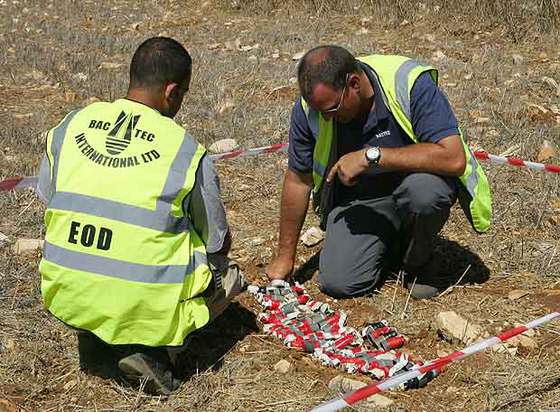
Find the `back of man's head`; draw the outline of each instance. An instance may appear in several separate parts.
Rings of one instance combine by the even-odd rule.
[[[307,101],[311,98],[315,85],[322,83],[336,90],[340,90],[344,88],[348,74],[360,72],[360,68],[356,59],[349,51],[342,47],[333,45],[325,45],[316,47],[306,52],[298,66],[298,81],[302,97]]]
[[[144,41],[137,49],[133,55],[130,67],[130,89],[159,89],[168,82],[181,85],[190,77],[192,70],[192,60],[188,52],[180,43],[173,39],[166,37],[154,37]]]

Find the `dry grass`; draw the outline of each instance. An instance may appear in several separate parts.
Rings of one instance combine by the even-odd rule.
[[[232,9],[268,14],[277,9],[286,10],[287,6],[292,10],[305,10],[319,15],[334,12],[344,13],[356,16],[365,16],[372,15],[378,20],[390,21],[399,23],[405,19],[415,22],[427,20],[437,23],[447,30],[453,31],[459,23],[462,27],[464,22],[469,22],[474,27],[493,27],[497,25],[503,28],[513,41],[517,42],[523,38],[532,37],[538,32],[558,35],[560,31],[560,3],[554,0],[533,0],[529,1],[501,0],[488,2],[477,0],[449,0],[439,1],[429,0],[421,2],[413,0],[398,0],[394,1],[382,0],[309,0],[303,1],[289,0],[285,1],[273,0],[264,2],[256,0],[230,0],[229,4]]]
[[[0,142],[0,177],[35,173],[43,148],[43,131],[53,126],[68,110],[85,105],[91,97],[107,100],[124,95],[126,84],[126,65],[135,45],[148,36],[165,32],[185,43],[194,56],[195,67],[192,91],[178,119],[204,144],[231,136],[247,147],[286,141],[290,110],[297,92],[292,55],[320,43],[340,43],[360,55],[373,52],[406,54],[435,64],[441,71],[441,83],[474,145],[495,153],[509,152],[535,161],[543,138],[560,148],[559,98],[541,78],[545,76],[560,80],[560,56],[553,28],[558,26],[558,3],[553,1],[527,2],[441,2],[436,14],[434,1],[421,6],[404,0],[389,9],[386,2],[341,2],[322,0],[305,3],[325,12],[311,13],[294,3],[237,1],[153,2],[51,2],[44,0],[26,5],[0,2]],[[14,256],[11,247],[17,237],[41,238],[43,208],[30,192],[0,194],[0,231],[9,237],[0,247],[0,397],[25,410],[302,410],[332,395],[325,385],[336,373],[258,333],[254,325],[255,302],[245,297],[200,338],[185,361],[185,374],[190,376],[177,395],[167,400],[149,397],[123,384],[78,372],[75,337],[41,308],[37,270],[39,255]],[[386,318],[410,337],[409,350],[426,359],[457,348],[439,340],[430,324],[440,310],[454,310],[495,332],[513,323],[526,321],[560,305],[560,260],[560,178],[553,175],[486,165],[495,200],[495,224],[489,234],[474,236],[459,211],[454,210],[438,244],[449,279],[457,279],[472,265],[459,286],[431,302],[410,302],[405,312],[406,292],[391,280],[375,297],[329,302],[348,311],[351,324]],[[489,352],[449,367],[447,372],[421,391],[391,394],[397,408],[408,410],[548,410],[560,407],[558,384],[560,326],[553,322],[536,338],[540,349],[513,357]],[[286,158],[278,155],[219,164],[223,193],[235,238],[234,254],[253,281],[270,258],[275,244],[279,191]],[[295,366],[294,372],[278,376],[272,366],[283,357]],[[530,293],[517,301],[508,300],[506,293],[518,287]],[[299,263],[304,264],[320,249],[300,250]],[[125,65],[116,69],[98,68],[103,61]],[[308,281],[309,290],[322,299],[313,281]],[[522,64],[513,64],[512,54],[523,55]],[[357,10],[340,9],[347,4],[362,7]],[[522,34],[529,23],[540,27]],[[305,226],[316,223],[311,215]],[[549,161],[560,163],[558,154]],[[438,50],[446,56],[436,60]]]

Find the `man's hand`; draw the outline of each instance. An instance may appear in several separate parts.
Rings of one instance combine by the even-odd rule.
[[[331,169],[327,177],[327,182],[331,182],[336,173],[342,183],[347,186],[354,186],[357,182],[357,177],[370,167],[365,156],[366,148],[358,151],[352,152],[345,155],[340,158]]]
[[[281,256],[277,256],[272,260],[266,268],[265,272],[267,276],[270,280],[279,279],[284,280],[288,279],[291,275],[293,271],[294,263],[293,259],[288,258]]]

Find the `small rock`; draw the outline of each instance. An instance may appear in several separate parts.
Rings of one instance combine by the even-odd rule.
[[[513,64],[518,65],[522,64],[524,61],[524,57],[518,54],[513,54],[512,57]]]
[[[77,381],[73,379],[64,384],[63,388],[67,391],[71,389],[75,386],[76,386],[77,382]]]
[[[137,21],[135,24],[134,22],[131,26],[132,31],[133,30],[137,30],[139,29],[139,25],[140,25]]]
[[[367,384],[361,381],[356,380],[348,378],[342,375],[338,375],[331,379],[328,385],[329,389],[340,392],[345,393],[357,390],[367,385]]]
[[[441,50],[437,50],[439,51],[434,52],[432,56],[432,60],[439,62],[444,60],[448,58],[447,57]]]
[[[517,336],[516,336],[508,340],[508,344],[512,346],[518,347],[522,347],[529,350],[534,350],[538,348],[538,346],[535,340],[530,337],[529,337],[522,334]]]
[[[13,402],[9,400],[5,399],[0,399],[0,411],[3,412],[18,412],[19,410],[18,406]]]
[[[518,349],[519,348],[513,347],[512,347],[506,343],[502,343],[492,347],[490,351],[497,353],[508,353],[512,356],[516,356]]]
[[[473,74],[474,73],[471,72],[467,73],[464,77],[465,80],[471,80],[473,78]]]
[[[537,162],[541,162],[539,163],[545,162],[556,156],[556,151],[554,147],[552,145],[550,141],[546,140],[544,140],[539,151],[537,158]]]
[[[13,249],[16,254],[20,255],[38,249],[42,249],[44,241],[41,239],[26,239],[22,238],[17,240],[15,244]]]
[[[211,153],[222,153],[231,151],[235,150],[239,148],[239,146],[235,139],[227,138],[226,139],[222,139],[215,142],[209,146],[208,151]]]
[[[306,246],[311,247],[317,244],[322,241],[324,237],[324,233],[320,230],[320,228],[314,226],[314,227],[309,228],[301,237],[301,239],[302,243]]]
[[[475,123],[477,124],[481,124],[488,123],[490,122],[490,118],[486,117],[478,117],[475,119]]]
[[[100,99],[94,96],[92,96],[84,101],[84,105],[89,105],[93,103],[99,102],[100,100]]]
[[[341,375],[339,375],[330,380],[328,385],[329,389],[342,393],[346,393],[354,391],[359,389],[367,385],[366,383],[345,377]],[[380,407],[385,407],[390,405],[394,403],[393,399],[377,394],[367,398],[364,402],[364,404],[369,404],[369,406]]]
[[[272,58],[274,59],[278,59],[280,57],[280,53],[278,49],[276,49],[273,51]]]
[[[221,115],[234,108],[235,107],[235,103],[231,99],[227,98],[219,105],[217,112]]]
[[[84,73],[80,72],[77,73],[72,76],[77,79],[75,80],[82,81],[86,81],[88,80],[88,76]]]
[[[560,85],[552,78],[544,76],[540,79],[546,84],[555,92],[557,96],[560,96]]]
[[[509,292],[508,297],[509,300],[516,300],[521,298],[529,294],[529,292],[528,291],[520,290],[511,290],[513,291]]]
[[[465,319],[453,311],[448,311],[446,312],[441,312],[437,315],[436,322],[437,328],[441,329],[452,337],[461,341],[466,344],[469,344],[474,342],[487,334],[482,327]]]
[[[266,241],[265,239],[258,237],[251,239],[251,244],[252,246],[256,246],[264,244]]]
[[[274,370],[280,373],[284,374],[290,371],[291,369],[291,363],[286,360],[282,359],[274,365]]]
[[[436,38],[436,36],[434,34],[428,33],[421,36],[420,39],[423,40],[430,42],[435,42]]]
[[[107,69],[109,70],[118,69],[124,66],[125,65],[121,63],[109,62],[103,62],[97,67],[100,69]]]
[[[21,114],[17,113],[12,115],[16,120],[27,120],[33,117],[33,113],[27,113]]]
[[[258,60],[257,56],[253,55],[250,55],[248,58],[249,61],[256,61]]]
[[[297,53],[292,56],[292,60],[295,61],[297,61],[301,59],[305,54],[305,52],[299,52]]]
[[[76,92],[70,91],[66,91],[64,95],[65,102],[72,103],[76,101],[78,97]]]

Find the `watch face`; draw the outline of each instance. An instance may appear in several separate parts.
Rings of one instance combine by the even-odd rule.
[[[366,152],[366,156],[369,162],[372,163],[376,163],[379,157],[379,149],[376,147],[370,147]]]

